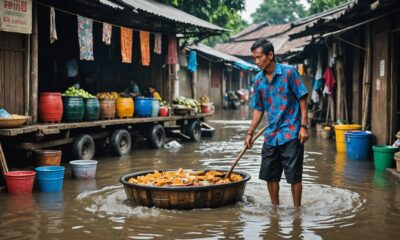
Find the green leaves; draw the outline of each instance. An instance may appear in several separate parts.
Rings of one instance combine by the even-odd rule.
[[[305,7],[301,4],[299,0],[264,0],[264,1],[251,16],[253,18],[253,22],[258,24],[263,23],[267,23],[271,25],[275,25],[280,24],[291,22],[303,17],[306,15]]]

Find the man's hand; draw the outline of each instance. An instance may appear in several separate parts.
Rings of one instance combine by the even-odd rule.
[[[300,127],[300,129],[298,139],[299,139],[301,144],[304,144],[309,138],[309,134],[308,129],[304,127]]]
[[[252,138],[253,136],[249,134],[246,134],[245,140],[244,143],[245,146],[250,149],[252,148]]]

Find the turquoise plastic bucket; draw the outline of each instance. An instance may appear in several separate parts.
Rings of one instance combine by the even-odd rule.
[[[95,178],[96,173],[97,165],[98,162],[94,160],[75,160],[69,162],[71,166],[72,174],[75,178],[84,179],[91,179]]]
[[[60,166],[41,166],[43,167],[38,167],[35,169],[37,177],[38,182],[39,190],[43,192],[60,192],[62,191],[65,168],[66,167]]]

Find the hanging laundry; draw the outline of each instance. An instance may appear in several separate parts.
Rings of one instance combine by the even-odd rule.
[[[132,34],[133,30],[129,28],[122,27],[120,28],[121,34],[121,48],[122,62],[125,63],[131,63],[132,61],[132,46],[133,38]]]
[[[317,60],[317,67],[316,72],[314,78],[315,79],[317,80],[322,78],[322,71],[323,71],[322,67],[322,63],[321,54],[319,54]]]
[[[191,50],[189,54],[188,66],[187,69],[191,72],[196,72],[197,68],[197,55],[196,51],[192,50]]]
[[[181,67],[187,67],[188,65],[188,59],[187,55],[186,50],[182,49],[184,50],[179,51],[178,56],[178,63],[180,64],[177,64]]]
[[[317,91],[315,90],[313,90],[312,93],[311,98],[314,103],[318,103],[319,101],[319,95]]]
[[[332,69],[328,66],[327,66],[324,74],[325,84],[325,86],[323,92],[325,94],[331,94],[335,84],[336,84],[336,80],[333,74],[333,73]]]
[[[177,42],[177,39],[175,35],[169,35],[168,40],[168,56],[167,63],[170,64],[177,64],[178,62]]]
[[[51,44],[55,42],[58,39],[57,34],[56,27],[55,12],[54,7],[51,7],[50,10],[50,42]]]
[[[79,16],[78,17],[78,35],[80,51],[80,60],[94,60],[93,49],[93,35],[92,31],[93,27],[93,20],[85,17]]]
[[[112,29],[112,25],[108,23],[103,23],[103,28],[102,39],[102,43],[103,41],[106,45],[110,45],[111,43]]]
[[[150,33],[146,31],[140,31],[140,43],[141,53],[142,65],[145,66],[149,66],[150,64]]]
[[[154,53],[159,54],[159,55],[162,54],[162,34],[160,33],[155,33],[154,36],[155,36]]]
[[[299,64],[298,67],[298,71],[301,77],[302,76],[304,75],[304,65],[303,64]]]

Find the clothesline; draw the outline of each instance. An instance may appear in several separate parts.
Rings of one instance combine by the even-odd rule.
[[[79,16],[83,16],[81,15],[64,10],[48,5],[40,2],[38,2],[38,4],[49,8],[53,7],[56,10],[70,15]],[[122,26],[106,22],[106,23],[110,24],[111,26],[121,28],[121,27],[125,27],[126,29],[126,26]],[[101,21],[92,18],[88,18],[95,22],[103,24],[105,22]],[[152,34],[157,34],[160,32],[154,32],[145,30],[148,32]],[[140,30],[132,29],[133,31],[140,32]]]

